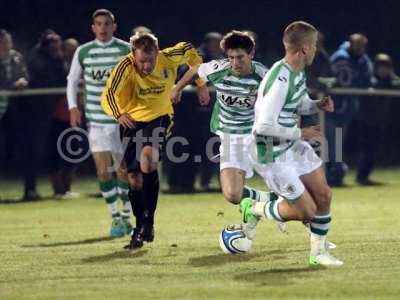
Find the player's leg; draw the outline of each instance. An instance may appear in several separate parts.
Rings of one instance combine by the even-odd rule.
[[[136,226],[132,232],[130,243],[123,248],[127,249],[134,249],[142,247],[144,242],[143,233],[139,234],[139,230],[142,226],[143,214],[145,210],[145,200],[143,196],[143,178],[139,168],[135,170],[129,170],[128,173],[129,191],[128,195],[131,205],[133,214],[136,220]]]
[[[159,159],[159,149],[155,147],[148,145],[142,148],[140,162],[140,167],[143,178],[143,196],[146,200],[146,212],[147,216],[144,217],[148,219],[152,227],[154,223],[154,216],[156,209],[158,200],[159,188],[159,175],[157,170]]]
[[[253,171],[248,149],[248,140],[251,139],[247,136],[231,136],[226,134],[221,136],[220,159],[220,179],[222,191],[225,199],[232,204],[239,204],[242,199],[251,199],[252,202],[264,200],[265,201],[269,200],[270,193],[260,191],[245,185],[245,178],[249,178],[253,176]],[[255,236],[258,219],[252,219],[251,222],[244,222],[243,227],[246,235],[249,239],[253,239]]]
[[[137,150],[135,138],[138,131],[142,130],[146,123],[138,122],[136,124],[136,128],[132,129],[120,127],[120,137],[124,148],[123,150],[124,162],[121,166],[126,165],[129,188],[128,196],[136,222],[136,227],[132,232],[130,243],[123,248],[128,249],[134,249],[142,247],[144,240],[142,235],[138,235],[138,229],[142,227],[142,221],[145,208],[145,200],[143,196],[143,178],[140,169],[139,155]]]
[[[276,199],[272,199],[268,201],[264,201],[254,202],[249,199],[242,200],[240,204],[243,217],[245,222],[250,222],[255,219],[258,219],[263,217],[267,219],[279,222],[311,220],[314,218],[317,208],[311,195],[304,187],[299,179],[293,178],[290,182],[286,193],[270,183],[269,187],[277,194],[283,195]],[[280,186],[279,182],[276,186]]]
[[[101,152],[92,152],[96,168],[97,176],[99,183],[100,188],[102,195],[106,202],[113,220],[111,227],[110,234],[113,237],[122,237],[125,233],[121,218],[120,212],[118,206],[118,193],[115,179],[113,178],[113,174],[110,169],[112,166],[112,157],[111,152],[105,151]]]
[[[139,223],[135,231],[131,242],[132,248],[137,248],[143,246],[143,241],[152,242],[154,238],[154,219],[157,206],[160,186],[158,172],[157,168],[161,158],[161,154],[164,144],[169,133],[172,122],[169,116],[162,116],[145,124],[141,133],[141,135],[144,139],[141,144],[137,147],[140,154],[139,158],[140,164],[140,171],[142,179],[142,196],[143,210],[140,216],[137,216]],[[135,143],[141,142],[137,140]]]
[[[244,199],[241,204],[243,216],[246,222],[247,217],[245,211],[254,211],[258,217],[263,217],[280,222],[294,220],[303,220],[308,218],[315,212],[315,205],[309,195],[300,179],[296,169],[293,166],[293,154],[290,148],[285,157],[278,157],[282,161],[277,160],[276,162],[265,164],[254,163],[254,168],[264,180],[269,189],[276,194],[265,201],[260,201],[253,204],[249,199]],[[277,198],[275,195],[281,196]]]
[[[122,202],[122,210],[121,212],[122,220],[125,230],[125,234],[130,234],[132,230],[132,226],[130,222],[130,218],[132,211],[131,204],[128,195],[129,190],[128,177],[127,167],[124,159],[122,143],[121,144],[120,131],[119,126],[117,126],[109,133],[112,149],[113,165],[116,176],[117,188],[119,197]]]
[[[341,266],[344,263],[335,258],[327,252],[327,241],[326,237],[330,228],[331,218],[330,208],[332,195],[330,187],[328,186],[323,168],[320,167],[309,173],[302,175],[301,179],[303,183],[310,192],[317,207],[317,211],[315,217],[309,221],[310,229],[310,242],[311,246],[310,257],[310,264],[316,265],[317,264]]]
[[[130,194],[129,194],[134,214],[136,218],[136,227],[134,230],[130,244],[125,248],[132,249],[139,248],[143,246],[144,241],[151,242],[154,240],[154,216],[157,204],[159,189],[159,180],[157,168],[157,163],[155,163],[148,157],[152,157],[154,151],[159,151],[150,146],[146,146],[141,150],[140,167],[140,172],[129,173]]]
[[[250,151],[249,146],[252,140],[252,136],[248,135],[236,135],[222,134],[220,137],[221,141],[220,152],[220,178],[222,191],[225,199],[232,204],[239,204],[242,198],[250,198],[256,201],[269,200],[269,193],[258,190],[245,185],[245,178],[251,178],[253,175],[253,169],[250,156]]]
[[[124,160],[118,160],[120,161],[119,165],[116,169],[117,181],[117,186],[118,194],[122,202],[122,209],[121,214],[122,220],[125,230],[125,234],[130,234],[132,230],[132,224],[130,223],[130,219],[132,212],[132,208],[130,200],[128,195],[129,191],[128,175],[127,170],[126,164]],[[115,160],[114,163],[115,165]]]
[[[220,172],[220,176],[221,188],[225,199],[229,202],[236,205],[240,203],[241,200],[245,198],[249,198],[255,201],[268,201],[270,197],[275,197],[271,193],[255,189],[249,186],[245,185],[245,176],[246,172],[238,168],[229,167],[223,168]]]
[[[242,198],[245,179],[245,172],[237,168],[225,168],[221,170],[220,174],[221,186],[224,197],[227,201],[235,205],[239,204]],[[250,193],[247,189],[245,193],[250,195]]]
[[[253,137],[250,135],[222,135],[221,138],[220,157],[221,181],[221,185],[224,196],[226,200],[234,204],[238,204],[244,199],[246,199],[252,203],[257,202],[267,202],[273,199],[277,199],[278,196],[272,192],[261,191],[246,185],[245,184],[245,179],[253,177],[253,166],[251,154],[251,148],[253,145]],[[256,232],[256,227],[258,223],[258,218],[254,218],[249,222],[243,220],[243,226],[246,236],[250,239],[254,239]],[[285,231],[285,225],[281,222],[277,222],[278,227],[281,231]]]
[[[144,208],[144,204],[142,194],[144,193],[142,192],[143,186],[143,180],[142,173],[138,170],[134,171],[130,171],[128,174],[129,189],[128,196],[131,204],[133,215],[135,216],[136,220],[136,228],[140,227],[140,223],[139,221],[143,212]]]

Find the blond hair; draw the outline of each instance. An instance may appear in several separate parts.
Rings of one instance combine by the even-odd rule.
[[[305,43],[309,41],[312,35],[318,32],[316,28],[312,25],[306,22],[302,21],[295,21],[288,25],[284,31],[283,38],[283,42],[286,51],[292,52],[296,52],[300,50]]]
[[[152,33],[137,31],[130,39],[130,43],[133,51],[136,49],[140,49],[147,53],[157,50],[158,50],[158,40]]]

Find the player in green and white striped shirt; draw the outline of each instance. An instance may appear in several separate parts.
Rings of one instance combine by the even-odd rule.
[[[68,77],[67,96],[70,113],[71,126],[75,127],[81,125],[81,114],[78,108],[78,98],[79,83],[83,74],[84,84],[84,94],[85,98],[84,107],[89,133],[89,145],[94,158],[101,192],[106,201],[113,219],[110,233],[111,237],[119,237],[130,233],[132,229],[129,219],[131,214],[131,205],[128,198],[128,191],[127,174],[125,168],[121,167],[116,171],[117,176],[116,180],[109,170],[112,166],[113,160],[117,162],[122,158],[122,147],[120,139],[118,123],[104,112],[100,105],[102,91],[113,68],[121,58],[130,52],[130,47],[128,43],[113,37],[116,27],[114,16],[110,11],[103,9],[94,11],[92,29],[96,39],[81,46],[75,52]],[[118,206],[118,196],[122,198],[123,208],[121,214]]]
[[[320,138],[321,134],[317,125],[301,129],[297,126],[299,114],[314,114],[319,109],[326,111],[333,111],[334,107],[332,99],[328,97],[323,100],[317,101],[309,99],[305,82],[304,68],[312,63],[316,51],[317,31],[312,25],[300,21],[290,24],[285,30],[283,40],[286,52],[285,58],[274,64],[265,77],[260,85],[257,102],[255,108],[255,123],[253,129],[257,144],[257,156],[258,162],[255,166],[256,171],[263,177],[269,188],[282,197],[277,200],[254,203],[245,199],[241,203],[241,209],[247,222],[256,223],[258,218],[263,217],[278,221],[288,221],[293,220],[308,221],[310,225],[311,248],[309,261],[311,265],[341,266],[343,262],[330,255],[326,247],[327,242],[326,238],[331,222],[330,206],[331,200],[331,190],[327,184],[321,160],[315,153],[313,149],[306,141],[315,138]]]
[[[267,70],[265,66],[253,60],[255,49],[255,41],[245,32],[233,31],[224,36],[221,42],[221,47],[227,55],[228,59],[216,60],[202,64],[197,68],[190,69],[177,84],[172,94],[173,100],[177,101],[178,96],[184,87],[196,76],[212,84],[216,90],[216,100],[211,119],[210,130],[221,138],[220,157],[220,173],[222,189],[225,199],[234,204],[239,204],[242,198],[251,198],[255,200],[268,200],[271,194],[253,189],[244,185],[245,179],[253,176],[253,167],[251,162],[249,145],[252,141],[252,129],[254,121],[254,106],[256,101],[258,87]],[[252,230],[247,236],[253,239],[255,231]]]

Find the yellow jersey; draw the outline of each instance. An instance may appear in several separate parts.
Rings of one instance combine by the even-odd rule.
[[[176,79],[178,66],[184,64],[194,66],[202,63],[202,59],[192,45],[186,42],[182,42],[172,47],[158,51],[156,64],[154,69],[151,74],[143,77],[135,70],[135,58],[133,53],[128,54],[115,66],[108,80],[105,88],[102,94],[101,104],[104,111],[109,115],[117,119],[124,113],[128,113],[135,121],[148,122],[166,114],[173,115],[173,109],[170,95]],[[205,83],[196,81],[196,83],[199,87]]]

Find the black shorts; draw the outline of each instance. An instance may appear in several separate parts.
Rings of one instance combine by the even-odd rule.
[[[164,146],[169,135],[173,124],[171,115],[165,115],[148,122],[136,122],[135,128],[125,128],[120,125],[120,135],[124,151],[124,158],[127,165],[128,174],[129,173],[140,171],[140,154],[144,146],[151,146],[159,150],[159,157],[160,161],[164,150]]]

